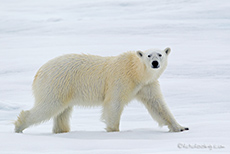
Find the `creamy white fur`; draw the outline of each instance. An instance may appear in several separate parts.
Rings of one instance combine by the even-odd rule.
[[[121,116],[124,106],[128,104],[131,100],[136,98],[144,104],[153,118],[161,125],[167,125],[171,131],[182,131],[186,129],[178,124],[169,110],[163,99],[158,81],[158,79],[167,66],[167,58],[171,50],[169,47],[164,50],[151,49],[146,51],[128,52],[122,54],[118,56],[110,57],[99,57],[101,56],[71,54],[58,57],[46,63],[38,70],[33,83],[33,91],[35,99],[34,107],[30,110],[21,112],[15,124],[15,132],[21,132],[28,127],[45,121],[53,118],[54,120],[53,132],[56,133],[68,132],[70,130],[69,119],[72,109],[74,105],[87,106],[95,106],[102,105],[103,107],[102,119],[107,125],[106,129],[108,132],[113,131],[119,131],[120,116]],[[152,61],[157,61],[159,64],[159,68],[153,68]]]

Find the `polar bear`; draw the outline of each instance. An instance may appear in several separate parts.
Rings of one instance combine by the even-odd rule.
[[[60,56],[49,61],[40,68],[35,76],[32,87],[35,99],[35,103],[32,110],[22,111],[15,122],[15,132],[20,133],[28,127],[48,120],[52,118],[54,122],[53,127],[53,133],[62,133],[70,131],[69,120],[72,109],[74,105],[85,106],[95,106],[102,105],[103,109],[102,118],[106,125],[106,130],[109,132],[119,131],[119,127],[120,119],[123,109],[131,100],[136,99],[143,103],[152,117],[154,119],[158,122],[160,126],[167,125],[170,131],[175,132],[183,131],[188,129],[187,127],[183,127],[177,123],[164,101],[159,84],[158,79],[165,69],[167,65],[167,59],[171,49],[167,48],[163,50],[155,49],[151,49],[144,51],[126,52],[117,56],[109,57],[102,57],[93,55],[77,54],[71,54]]]

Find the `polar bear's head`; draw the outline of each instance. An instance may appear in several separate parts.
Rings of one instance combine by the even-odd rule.
[[[138,51],[136,52],[139,58],[145,63],[146,67],[152,70],[162,70],[162,71],[166,68],[167,64],[167,58],[171,51],[171,49],[169,48],[167,48],[163,50],[155,49],[150,49],[143,52],[142,51]]]

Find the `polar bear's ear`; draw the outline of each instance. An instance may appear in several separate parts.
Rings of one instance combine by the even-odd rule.
[[[142,51],[138,51],[136,52],[139,57],[142,57],[144,53]]]
[[[171,51],[172,50],[168,47],[164,50],[167,56],[168,55],[169,55]]]

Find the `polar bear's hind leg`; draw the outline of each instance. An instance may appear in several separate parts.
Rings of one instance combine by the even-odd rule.
[[[17,121],[16,120],[14,124],[15,126],[15,132],[18,133],[22,133],[22,131],[32,125],[34,125],[47,121],[53,117],[57,115],[63,111],[64,109],[65,111],[65,107],[58,102],[46,103],[43,102],[43,103],[38,104],[34,106],[31,110],[23,111],[19,114]]]
[[[69,120],[71,115],[72,109],[74,107],[69,107],[66,109],[61,113],[55,117],[54,116],[53,133],[65,133],[70,131],[70,129]]]

